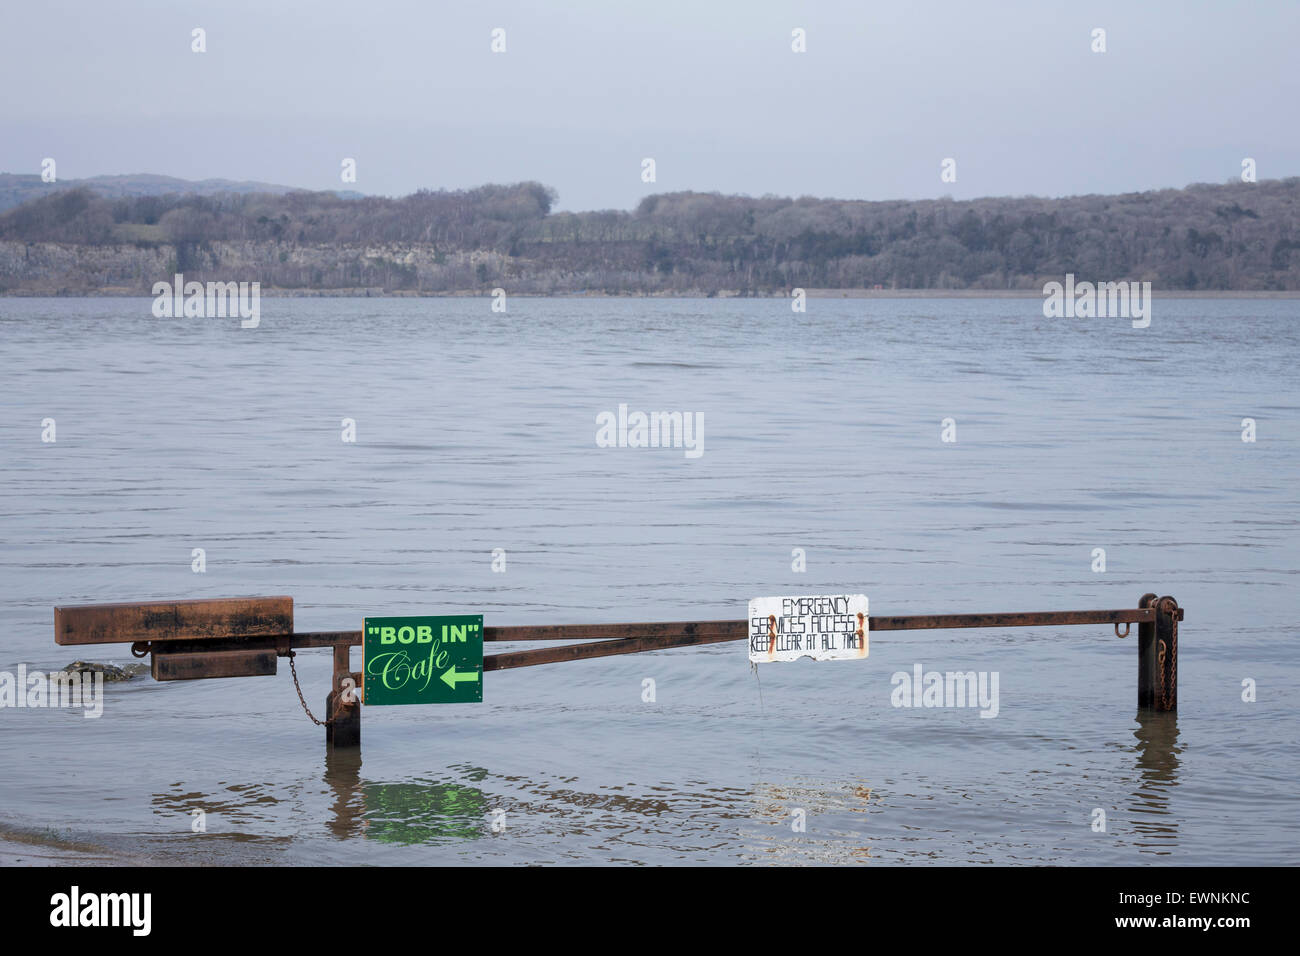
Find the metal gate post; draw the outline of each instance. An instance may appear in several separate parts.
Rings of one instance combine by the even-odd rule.
[[[325,712],[327,716],[326,734],[327,752],[343,748],[359,748],[361,741],[361,706],[355,696],[351,703],[340,703],[343,692],[343,679],[354,676],[350,669],[350,644],[335,644],[334,649],[333,688],[327,697]]]
[[[1152,608],[1156,611],[1154,620],[1149,623],[1139,623],[1138,640],[1139,667],[1138,672],[1138,708],[1160,712],[1177,711],[1177,663],[1178,643],[1177,624],[1180,613],[1177,603],[1172,597],[1157,598],[1156,594],[1148,593],[1139,600],[1139,608]]]
[[[1156,644],[1155,635],[1156,625],[1154,621],[1149,623],[1143,622],[1138,624],[1138,709],[1153,709],[1155,705],[1156,691]],[[1142,596],[1138,604],[1139,608],[1148,608],[1157,597],[1155,593],[1147,593]]]

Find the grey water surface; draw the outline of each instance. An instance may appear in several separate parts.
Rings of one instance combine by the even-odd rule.
[[[127,663],[126,647],[57,648],[51,610],[58,604],[256,594],[292,594],[298,630],[358,629],[365,614],[482,613],[488,625],[740,618],[755,595],[867,593],[873,614],[1133,607],[1144,592],[1173,595],[1187,611],[1180,632],[1178,715],[1138,717],[1136,644],[1105,626],[874,633],[867,661],[749,665],[743,642],[488,673],[482,704],[364,709],[361,755],[326,760],[323,733],[302,714],[288,671],[255,679],[107,684],[101,719],[68,709],[0,708],[0,826],[180,863],[596,863],[1293,864],[1300,862],[1296,720],[1300,301],[1159,298],[1146,330],[1121,319],[1044,319],[1039,299],[812,299],[801,316],[784,300],[512,299],[502,315],[485,299],[263,299],[259,329],[228,319],[154,319],[148,299],[0,299],[0,670],[60,668],[78,656]],[[619,408],[704,414],[704,451],[596,447],[596,416]],[[894,706],[892,676],[922,669],[997,674],[999,709]],[[308,702],[320,711],[331,673],[328,651],[297,658]],[[1242,419],[1256,420],[1258,441],[1242,442]],[[191,571],[192,549],[206,550],[206,573]],[[343,418],[356,420],[356,443],[341,441]],[[56,420],[56,442],[41,441],[45,418]],[[806,572],[792,571],[794,548],[806,550]],[[206,833],[191,832],[194,809],[205,811]],[[948,417],[958,440],[940,441]]]

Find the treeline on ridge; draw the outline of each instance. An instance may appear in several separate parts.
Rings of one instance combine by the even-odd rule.
[[[482,291],[499,286],[515,292],[700,293],[777,294],[796,287],[831,289],[1037,289],[1069,272],[1090,280],[1149,280],[1157,290],[1300,290],[1300,178],[1106,196],[875,201],[736,196],[685,192],[647,196],[634,211],[555,212],[555,191],[535,182],[414,193],[403,198],[342,198],[330,193],[177,195],[107,198],[83,188],[60,191],[0,214],[0,243],[50,244],[75,251],[86,246],[168,250],[168,263],[196,278],[256,280],[269,287],[335,289],[370,287],[418,292]],[[58,279],[49,254],[15,253],[11,246],[0,285],[15,289]],[[148,267],[123,268],[87,282],[152,282]]]

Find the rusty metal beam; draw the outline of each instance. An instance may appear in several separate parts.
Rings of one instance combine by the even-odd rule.
[[[1114,610],[969,614],[926,615],[887,617],[870,617],[869,631],[987,627],[1008,627],[1097,624],[1142,623],[1154,620],[1155,611],[1149,608]]]
[[[358,646],[362,644],[362,635],[360,630],[349,631],[298,632],[288,636],[288,646],[295,648],[317,648],[334,647],[339,645]],[[284,640],[279,643],[284,644]]]
[[[707,621],[484,627],[484,642],[509,642],[577,640],[610,642],[643,641],[648,649],[747,639],[749,622],[742,620],[714,620]],[[880,631],[990,627],[1053,626],[1094,624],[1149,623],[1155,620],[1155,611],[1152,607],[1106,610],[893,616],[869,618],[869,631]],[[294,648],[328,647],[343,643],[360,645],[360,630],[294,633],[291,639]],[[608,650],[595,656],[636,652]],[[582,659],[578,657],[563,657],[559,659]]]
[[[574,628],[551,626],[544,629],[548,639],[574,638],[604,636],[604,641],[484,656],[484,670],[489,671],[745,639],[748,635],[748,621],[712,621],[673,624],[585,625]],[[869,619],[869,631],[988,627],[1055,626],[1092,624],[1147,623],[1155,620],[1156,611],[1150,608],[1089,611],[1026,612],[875,617]],[[641,633],[642,629],[654,629],[650,636],[622,636]],[[530,628],[510,628],[511,633],[534,630]],[[1181,607],[1176,616],[1183,619]]]
[[[237,634],[228,613],[234,601],[215,602],[168,602],[156,605],[105,605],[56,609],[56,616],[69,630],[55,633],[59,643],[137,643],[185,641],[189,649],[232,650],[237,648],[266,647],[305,649],[361,645],[361,630],[268,633],[270,623],[264,614],[241,622],[248,630]],[[749,622],[743,620],[714,620],[706,621],[555,625],[490,626],[484,629],[485,642],[571,641],[634,642],[647,649],[747,639]],[[1157,612],[1152,606],[1128,609],[893,616],[870,617],[869,631],[1136,623],[1143,625],[1154,623]],[[86,628],[111,609],[112,629]],[[140,626],[140,619],[153,614],[149,626]],[[1183,620],[1183,608],[1176,608],[1176,620]],[[250,600],[290,602],[287,598]],[[205,605],[187,609],[186,604]],[[165,606],[166,613],[154,613]]]
[[[703,636],[678,635],[653,638],[635,638],[599,641],[484,656],[483,671],[489,671],[642,652],[746,639],[743,633],[740,637],[715,635]]]
[[[274,645],[259,644],[215,651],[199,642],[164,642],[153,648],[151,659],[151,673],[154,680],[167,681],[276,675],[278,659]]]
[[[509,642],[564,640],[600,640],[667,637],[682,634],[710,637],[722,634],[728,635],[725,639],[740,639],[745,637],[746,622],[733,620],[706,621],[524,626],[489,626],[484,628],[484,641]]]
[[[92,639],[142,642],[175,640],[183,635],[190,638],[184,650],[232,651],[238,649],[275,649],[283,657],[289,649],[334,648],[336,676],[350,672],[343,649],[362,644],[361,630],[231,635],[229,617],[231,602],[167,602],[167,614],[157,615],[160,605],[122,605],[56,609],[56,620],[79,626],[60,632],[76,641],[86,640],[84,625],[98,622],[106,612],[114,628],[96,631]],[[702,621],[485,627],[485,642],[581,641],[585,643],[490,655],[484,657],[484,671],[497,670],[748,639],[750,622],[743,620]],[[889,616],[869,618],[870,632],[902,630],[1054,626],[1138,623],[1143,635],[1156,623],[1158,610],[1144,599],[1141,607],[1128,609]],[[168,626],[135,630],[127,626],[147,611],[166,620]],[[195,617],[209,636],[207,640],[193,641]],[[1169,613],[1173,620],[1183,619],[1183,610],[1171,601]],[[250,600],[290,602],[286,598]],[[266,627],[264,605],[261,625]]]
[[[283,596],[164,601],[55,607],[54,614],[56,644],[66,645],[205,640],[286,635],[293,632],[293,599]]]
[[[334,656],[333,681],[325,706],[328,751],[356,749],[360,744],[360,708],[357,702],[341,703],[342,681],[350,676],[360,688],[363,674],[351,671],[349,648],[363,643],[361,630],[293,632],[291,597],[161,602],[55,608],[57,644],[130,643],[136,657],[153,652],[153,677],[164,680],[275,674],[277,657],[290,655],[292,649],[331,648]],[[1117,624],[1139,624],[1139,708],[1173,712],[1177,707],[1178,626],[1185,614],[1173,598],[1145,594],[1134,609],[887,616],[869,618],[869,631]],[[485,627],[485,642],[576,641],[585,642],[484,656],[484,672],[749,639],[751,622],[747,620]]]

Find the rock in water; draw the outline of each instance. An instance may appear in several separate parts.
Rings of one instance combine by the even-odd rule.
[[[89,662],[79,660],[68,665],[63,670],[70,673],[102,673],[104,682],[112,682],[129,680],[136,676],[133,672],[125,668],[112,664]]]

